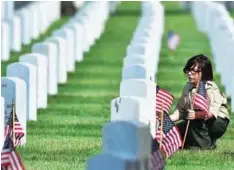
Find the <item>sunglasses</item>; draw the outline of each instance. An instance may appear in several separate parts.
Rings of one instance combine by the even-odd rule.
[[[192,69],[188,70],[185,70],[185,74],[187,74],[192,73],[190,74],[194,75],[200,72],[200,70],[197,70]]]

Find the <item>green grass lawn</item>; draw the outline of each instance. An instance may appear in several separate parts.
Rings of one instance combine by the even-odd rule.
[[[55,97],[50,96],[48,102],[48,108],[38,110],[38,120],[35,122],[28,122],[27,127],[27,145],[18,149],[27,170],[54,170],[73,169],[84,170],[86,166],[86,161],[89,157],[100,153],[101,149],[102,126],[110,120],[110,103],[112,99],[119,96],[119,87],[121,79],[121,71],[123,64],[123,57],[125,56],[127,45],[129,44],[137,25],[138,20],[140,16],[140,2],[123,2],[115,15],[111,17],[107,24],[106,30],[102,36],[85,56],[84,62],[76,64],[76,72],[68,74],[68,83],[65,85],[59,85],[58,93]],[[166,19],[165,34],[169,28],[177,30],[181,37],[181,43],[175,55],[174,61],[169,59],[166,44],[166,38],[164,38],[160,57],[159,70],[157,77],[159,85],[171,91],[175,96],[174,106],[180,95],[186,79],[182,72],[185,62],[189,57],[198,53],[203,53],[212,58],[207,38],[196,30],[194,22],[191,16],[185,12],[177,12],[179,7],[178,3],[165,2],[166,8]],[[224,137],[218,141],[218,146],[216,150],[212,151],[180,151],[173,155],[167,162],[166,170],[178,170],[187,169],[191,170],[210,169],[234,169],[234,126],[232,121],[228,130]],[[51,34],[51,31],[57,29],[69,19],[66,17],[54,23],[48,31],[38,39],[33,41],[30,45],[24,47],[22,53],[11,53],[12,57],[9,62],[2,62],[2,76],[6,75],[6,66],[10,63],[17,61],[20,55],[31,51],[31,44],[41,41],[46,37]],[[219,75],[215,74],[216,81],[220,86],[220,79]]]

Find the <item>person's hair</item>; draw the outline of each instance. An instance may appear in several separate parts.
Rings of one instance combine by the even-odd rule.
[[[196,55],[190,58],[187,62],[183,70],[184,73],[186,73],[186,72],[191,70],[196,66],[198,66],[198,70],[196,71],[201,71],[202,73],[202,75],[201,80],[206,81],[213,81],[213,71],[211,63],[209,59],[209,58],[202,54],[198,54],[200,55]]]

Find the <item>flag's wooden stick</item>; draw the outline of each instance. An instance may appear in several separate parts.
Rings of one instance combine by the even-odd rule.
[[[12,129],[13,143],[13,147],[15,147],[15,134],[14,130],[16,130],[14,128],[15,124],[14,126],[15,122],[15,107],[14,100],[12,100]]]
[[[163,126],[164,112],[164,104],[162,104],[161,118],[161,123],[160,136],[160,143],[159,148],[161,149],[162,144],[162,140],[163,136],[162,138],[163,132]]]
[[[187,137],[188,129],[190,124],[190,120],[188,120],[186,128],[184,137],[182,145],[182,149],[184,149],[184,145]],[[192,95],[192,91],[191,90],[191,95],[189,96],[190,98],[190,108],[193,110],[194,103],[195,99],[195,97],[193,99]],[[199,81],[196,87],[196,91],[194,96],[196,95],[197,91],[200,81]]]

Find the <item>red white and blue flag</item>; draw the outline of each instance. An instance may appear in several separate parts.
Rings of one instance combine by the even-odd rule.
[[[198,87],[197,92],[194,99],[194,109],[204,111],[208,114],[209,110],[209,105],[210,101],[208,97],[207,92],[205,87],[206,81],[200,81]]]
[[[15,149],[12,139],[9,134],[8,134],[5,139],[5,140],[2,152],[1,153],[1,166],[2,170],[25,170],[25,169],[18,154]]]
[[[158,113],[162,113],[162,107],[163,109],[163,124],[160,124],[159,128],[157,130],[156,135],[156,139],[159,143],[161,139],[162,141],[162,145],[161,148],[165,153],[167,158],[169,157],[175,152],[182,146],[182,139],[179,130],[175,125],[171,119],[170,120],[169,113],[168,115],[170,109],[173,102],[174,96],[173,98],[172,94],[165,90],[160,88],[161,87],[157,86],[156,93],[156,110]]]
[[[156,88],[156,112],[161,113],[162,111],[162,107],[168,114],[169,112],[169,111],[174,99],[173,95],[164,89],[163,89],[158,86]]]
[[[180,42],[180,36],[176,33],[173,31],[169,31],[168,34],[168,48],[171,50],[175,50]]]
[[[165,111],[164,114],[163,125],[160,125],[157,131],[156,136],[157,141],[160,142],[161,134],[161,132],[162,132],[162,144],[161,148],[166,154],[167,159],[169,157],[175,152],[182,146],[182,139],[179,130],[171,120],[169,116]],[[161,128],[163,128],[163,130],[161,131]]]
[[[14,139],[13,139],[15,143],[14,142],[14,146],[19,146],[21,143],[21,139],[24,135],[24,133],[21,123],[20,123],[16,114],[15,112],[14,115],[14,121],[13,118],[13,108],[10,114],[10,116],[6,125],[5,132],[5,139],[6,137],[9,133],[12,138],[13,138],[14,135]],[[14,130],[13,128],[14,126]]]

